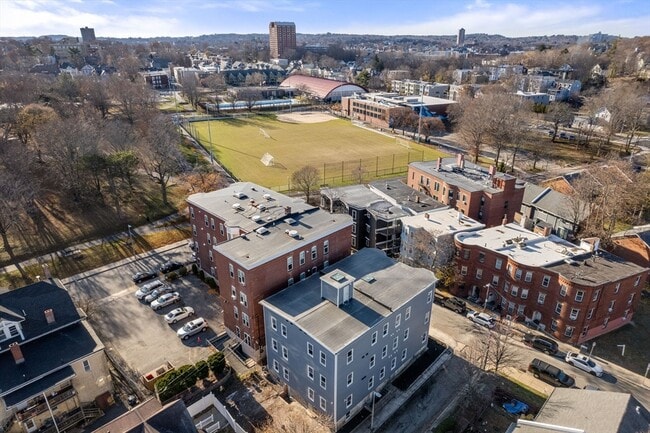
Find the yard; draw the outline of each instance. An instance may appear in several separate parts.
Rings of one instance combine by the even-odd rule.
[[[255,115],[251,117],[210,121],[192,122],[187,125],[188,131],[208,149],[212,151],[215,158],[239,180],[254,182],[270,188],[288,189],[292,172],[306,165],[312,165],[321,170],[322,184],[338,185],[352,182],[367,181],[388,176],[394,176],[406,173],[408,162],[434,159],[444,154],[429,147],[356,126],[349,121],[335,118],[317,123],[299,123],[279,121],[274,115]],[[274,157],[274,165],[266,167],[260,160],[266,152]]]

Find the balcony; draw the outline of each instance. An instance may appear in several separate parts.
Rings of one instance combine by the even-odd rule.
[[[41,395],[33,399],[33,405],[16,413],[16,417],[20,421],[26,420],[38,415],[48,410],[48,407],[43,396]],[[47,398],[51,408],[54,407],[63,402],[75,396],[76,392],[72,386],[68,386],[59,391],[56,395]]]
[[[36,431],[35,433],[57,433],[57,428],[58,426],[58,432],[63,432],[77,425],[83,421],[84,422],[97,418],[103,415],[103,412],[93,404],[85,404],[66,413],[56,417],[56,428],[51,421]]]

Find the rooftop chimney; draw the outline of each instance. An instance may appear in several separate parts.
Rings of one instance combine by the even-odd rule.
[[[506,226],[504,225],[506,225],[508,221],[507,218],[507,214],[504,214],[504,216],[502,220],[502,225]]]
[[[285,215],[290,215],[291,213],[291,206],[286,206],[284,207]]]
[[[25,360],[24,355],[23,357],[22,351],[18,343],[16,342],[15,342],[9,345],[9,347],[12,355],[16,364],[20,364],[24,362]]]
[[[442,157],[438,157],[437,161],[436,170],[439,171],[441,170],[442,164]]]
[[[496,172],[495,167],[494,165],[490,165],[489,168],[489,174],[491,178],[495,173]]]
[[[55,319],[54,314],[52,309],[48,309],[44,310],[45,317],[47,321],[48,324],[51,324],[55,322]]]
[[[464,169],[464,156],[462,153],[458,153],[460,154],[457,154],[457,160],[456,162],[459,169]]]

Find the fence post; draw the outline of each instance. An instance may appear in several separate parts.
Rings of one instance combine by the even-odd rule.
[[[377,156],[376,159],[376,168],[375,172],[376,172],[375,176],[378,177],[378,170],[379,160],[379,156]]]

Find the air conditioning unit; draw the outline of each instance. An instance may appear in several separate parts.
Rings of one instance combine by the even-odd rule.
[[[251,220],[255,222],[259,222],[261,220],[261,216],[259,215],[253,215],[251,218]]]
[[[247,195],[242,192],[238,191],[237,191],[233,193],[233,196],[239,199],[243,199],[247,198]]]
[[[259,235],[263,235],[268,233],[270,231],[265,227],[261,227],[255,230],[255,232]]]
[[[263,195],[263,198],[267,200],[271,200],[272,198],[271,194],[266,193],[266,194]]]
[[[267,209],[266,205],[262,204],[260,204],[256,207],[261,211],[265,211]]]

